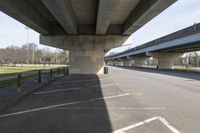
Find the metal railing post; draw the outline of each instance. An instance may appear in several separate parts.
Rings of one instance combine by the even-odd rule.
[[[65,68],[63,66],[62,70],[62,74],[66,75],[65,74]]]
[[[41,70],[39,70],[38,73],[38,83],[41,83]]]
[[[66,75],[70,74],[69,73],[69,67],[66,67]]]
[[[20,92],[21,92],[22,82],[22,78],[21,74],[18,74],[17,79],[17,91]]]
[[[50,78],[54,77],[53,76],[53,71],[54,70],[50,69]]]

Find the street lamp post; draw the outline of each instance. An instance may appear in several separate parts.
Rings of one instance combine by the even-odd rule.
[[[28,47],[29,39],[29,27],[27,26],[25,26],[25,30],[27,30],[27,45]],[[29,49],[27,49],[27,64],[29,64]]]

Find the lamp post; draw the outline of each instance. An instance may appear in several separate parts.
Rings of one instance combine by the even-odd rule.
[[[25,26],[25,30],[27,30],[27,45],[28,47],[29,37],[29,27]],[[29,64],[29,47],[27,50],[27,64]]]

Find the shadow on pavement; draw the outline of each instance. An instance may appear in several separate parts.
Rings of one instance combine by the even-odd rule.
[[[46,92],[41,94],[32,94],[24,99],[19,103],[5,111],[0,114],[0,131],[4,133],[108,133],[112,132],[112,128],[110,123],[109,116],[107,111],[105,102],[103,96],[101,85],[101,81],[97,75],[69,75],[37,91],[38,92]],[[9,116],[1,117],[5,114],[15,113],[21,112],[20,114],[14,114]],[[104,108],[106,109],[97,110],[93,108],[99,108],[98,107]],[[71,89],[72,90],[64,91],[67,89]],[[21,111],[31,111],[29,112],[23,112]],[[48,108],[43,109],[47,106]],[[64,90],[62,91],[57,91],[59,90]],[[77,88],[79,89],[72,89]]]

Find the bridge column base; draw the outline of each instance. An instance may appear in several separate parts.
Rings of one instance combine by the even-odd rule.
[[[123,66],[124,64],[123,65],[123,60],[118,60],[117,62],[117,66]]]
[[[158,59],[158,68],[163,69],[172,69],[174,68],[174,64],[177,63],[179,58],[182,58],[180,57],[184,54],[182,53],[147,53],[148,56],[151,56]]]
[[[134,66],[139,67],[143,67],[144,66],[144,62],[146,58],[147,57],[140,56],[142,57],[134,57],[133,61],[134,59],[135,61]]]
[[[52,36],[44,35],[40,35],[40,43],[42,44],[51,46],[59,48],[70,51],[69,73],[72,74],[103,74],[104,58],[104,54],[112,48],[120,46],[125,42],[128,37],[129,36],[119,35],[104,35],[106,36],[98,35],[60,35]]]
[[[69,73],[70,74],[103,74],[104,72],[104,68],[103,70],[104,64],[104,51],[102,50],[70,50]]]
[[[123,66],[128,66],[126,67],[131,66],[131,60],[127,59],[126,58],[123,62]]]

